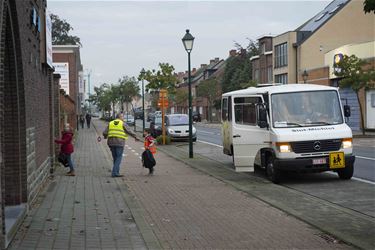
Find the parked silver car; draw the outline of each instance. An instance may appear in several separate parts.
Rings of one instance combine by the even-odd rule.
[[[171,114],[165,116],[166,128],[166,130],[167,134],[172,138],[170,139],[176,141],[181,140],[189,140],[189,118],[187,114]],[[196,129],[193,125],[192,129],[192,133],[193,141],[197,141]]]

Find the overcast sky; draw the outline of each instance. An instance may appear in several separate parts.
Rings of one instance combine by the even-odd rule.
[[[142,68],[149,69],[156,69],[159,62],[167,62],[174,65],[176,72],[187,70],[187,55],[181,40],[187,27],[195,38],[194,47],[191,55],[192,63],[192,68],[209,62],[214,57],[227,58],[229,50],[233,48],[234,40],[246,47],[247,43],[246,38],[256,39],[265,34],[280,34],[295,29],[325,7],[330,1],[230,1],[94,1],[74,1],[48,0],[48,9],[53,13],[68,21],[74,28],[73,34],[79,36],[83,45],[81,52],[81,57],[84,68],[92,70],[92,83],[97,86],[105,82],[115,84],[122,75],[137,76]]]

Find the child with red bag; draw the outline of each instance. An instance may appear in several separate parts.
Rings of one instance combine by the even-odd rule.
[[[149,134],[147,130],[144,130],[144,146],[145,150],[148,150],[152,153],[152,157],[156,152],[156,147],[155,142],[156,142],[155,138],[154,138]],[[154,171],[154,166],[149,166],[149,174],[152,175]]]
[[[59,140],[55,140],[55,143],[60,144],[61,144],[60,154],[59,158],[62,157],[66,161],[68,166],[69,166],[70,171],[65,175],[70,176],[75,176],[75,174],[73,162],[71,158],[71,154],[74,152],[74,148],[72,143],[73,137],[73,133],[71,128],[69,124],[66,124],[63,132],[62,133],[62,138]]]

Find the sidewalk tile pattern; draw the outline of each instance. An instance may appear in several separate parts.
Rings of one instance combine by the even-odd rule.
[[[65,170],[61,166],[57,171],[48,188],[41,193],[36,203],[25,220],[9,249],[147,249],[142,236],[123,197],[116,181],[110,177],[109,164],[102,147],[98,144],[95,129],[79,129],[78,138],[75,144],[76,151],[73,156],[76,169],[76,177],[64,176]]]

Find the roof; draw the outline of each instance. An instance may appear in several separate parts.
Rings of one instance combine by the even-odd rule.
[[[268,93],[272,94],[279,93],[296,92],[307,91],[312,91],[333,90],[337,90],[337,88],[333,87],[311,84],[286,84],[282,85],[277,85],[266,87],[257,88],[255,87],[251,87],[246,89],[238,90],[230,92],[223,94],[223,96],[238,95],[262,94]]]
[[[295,30],[295,31],[308,33],[297,43],[301,43],[307,39],[313,33],[321,27],[331,18],[343,8],[350,0],[334,0],[326,6],[323,10],[318,13],[313,17],[306,22]]]

